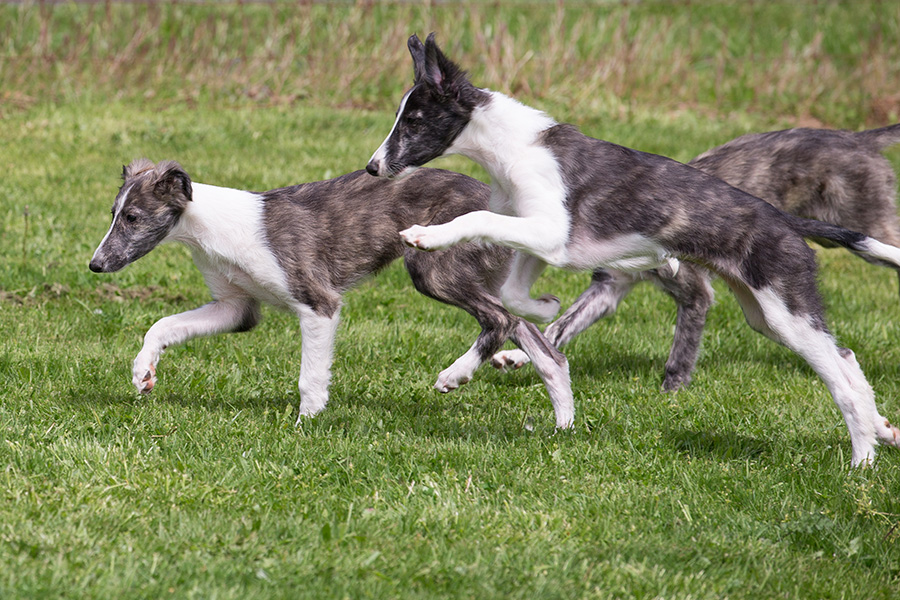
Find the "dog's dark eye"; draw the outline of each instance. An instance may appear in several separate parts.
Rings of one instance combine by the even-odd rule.
[[[125,215],[125,219],[127,223],[133,223],[137,220],[137,216],[133,213],[128,213]]]

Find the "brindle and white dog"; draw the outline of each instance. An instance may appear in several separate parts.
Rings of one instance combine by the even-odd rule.
[[[797,352],[821,376],[842,413],[851,435],[853,466],[872,462],[878,442],[900,447],[900,431],[879,414],[872,391],[851,350],[838,347],[827,328],[817,287],[815,256],[802,237],[830,240],[863,255],[900,265],[900,250],[844,228],[792,216],[699,170],[660,156],[647,154],[582,135],[574,126],[556,123],[551,117],[497,92],[474,87],[464,72],[441,52],[431,34],[424,45],[413,35],[408,42],[414,65],[414,85],[402,99],[393,128],[366,166],[370,174],[391,178],[403,177],[436,157],[459,153],[481,164],[493,178],[490,211],[471,212],[444,224],[412,227],[400,233],[406,243],[424,250],[441,250],[463,242],[497,243],[519,250],[500,295],[505,305],[518,314],[548,321],[558,312],[559,302],[552,298],[531,299],[529,289],[547,264],[575,270],[606,268],[637,272],[676,264],[680,260],[695,262],[715,272],[730,286],[752,328]]]
[[[900,124],[859,132],[801,128],[742,136],[702,154],[688,164],[762,199],[789,213],[835,224],[862,233],[893,246],[900,246],[900,225],[896,204],[896,175],[890,163],[880,152],[900,142]],[[675,391],[688,384],[698,356],[707,313],[713,301],[713,290],[709,284],[711,272],[696,264],[684,263],[675,275],[665,269],[633,273],[600,269],[593,273],[590,286],[559,319],[550,324],[543,333],[559,348],[599,319],[614,313],[620,301],[641,281],[652,281],[674,299],[678,308],[674,340],[665,367],[663,391]],[[499,352],[491,361],[497,368],[516,369],[528,363],[528,358],[518,349]],[[896,265],[874,260],[863,253],[863,259],[895,269]],[[818,240],[825,245],[834,246],[827,240]]]
[[[194,183],[176,161],[156,163],[141,158],[124,168],[124,181],[112,208],[112,225],[89,262],[92,272],[114,272],[145,255],[162,242],[177,241],[188,245],[214,299],[200,308],[162,318],[149,329],[133,365],[133,383],[140,392],[151,392],[156,382],[156,368],[163,349],[198,336],[251,330],[259,321],[261,301],[299,316],[301,333],[300,402],[298,419],[321,412],[327,403],[335,336],[344,291],[403,255],[416,288],[427,296],[464,309],[475,317],[483,329],[473,347],[440,374],[435,387],[445,393],[470,380],[476,368],[511,339],[529,356],[548,389],[559,427],[570,425],[572,399],[566,359],[531,323],[507,313],[497,297],[497,288],[508,271],[512,253],[506,248],[470,245],[431,255],[405,248],[396,232],[417,223],[443,223],[465,213],[486,208],[490,193],[487,185],[459,174],[429,169],[402,181],[378,180],[359,171],[334,179],[257,193]]]

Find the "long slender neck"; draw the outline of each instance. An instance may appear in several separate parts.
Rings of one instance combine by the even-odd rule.
[[[535,145],[539,133],[556,124],[554,120],[543,112],[525,105],[499,92],[484,90],[489,96],[489,101],[475,108],[469,122],[448,150],[448,154],[460,154],[482,165],[496,182],[502,186],[510,181],[512,174],[523,161],[529,162],[534,150],[541,152],[546,150]]]
[[[556,232],[565,235],[569,227],[569,216],[565,206],[566,192],[558,162],[549,148],[538,142],[540,133],[557,124],[552,118],[542,112],[524,105],[497,92],[490,92],[491,100],[473,111],[470,121],[451,147],[450,152],[461,154],[482,165],[491,176],[493,190],[490,202],[491,210],[508,215],[541,218],[548,224],[555,223]]]
[[[201,249],[209,254],[216,254],[231,258],[240,254],[241,250],[240,246],[253,237],[248,237],[248,233],[257,234],[262,231],[262,203],[259,195],[246,191],[213,186],[199,183],[192,183],[192,198],[168,239],[185,243],[194,248]]]

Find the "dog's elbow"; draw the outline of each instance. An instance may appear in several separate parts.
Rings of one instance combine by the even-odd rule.
[[[233,330],[234,333],[240,333],[249,331],[256,327],[261,320],[261,314],[260,307],[258,302],[251,302],[245,306],[242,313],[237,321],[235,328]]]

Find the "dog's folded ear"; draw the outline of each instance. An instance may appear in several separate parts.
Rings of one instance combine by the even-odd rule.
[[[156,194],[161,197],[166,197],[183,208],[186,203],[192,201],[192,187],[191,180],[189,176],[177,161],[162,161],[155,167],[156,175],[156,180],[154,184],[154,189]]]

